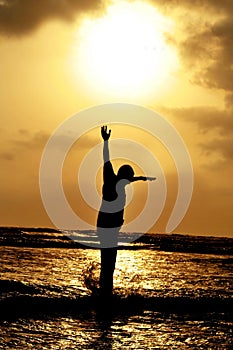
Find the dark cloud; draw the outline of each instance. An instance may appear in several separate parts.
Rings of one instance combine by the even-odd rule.
[[[35,150],[36,148],[40,148],[44,145],[45,145],[50,135],[42,131],[34,132],[36,133],[32,134],[28,131],[24,129],[21,129],[17,132],[19,132],[19,138],[12,140],[11,143],[16,149],[21,148],[31,149]]]
[[[195,31],[191,27],[186,30],[187,35],[186,39],[178,43],[178,48],[181,60],[186,67],[188,69],[192,72],[193,82],[205,87],[210,88],[222,89],[226,91],[233,91],[233,23],[232,18],[229,17],[214,24],[204,23],[200,28],[196,28]]]
[[[225,20],[212,26],[211,31],[213,40],[215,40],[217,44],[217,49],[213,58],[213,63],[210,62],[210,66],[205,69],[204,73],[203,82],[209,87],[214,87],[222,89],[229,91],[233,91],[233,26],[232,17],[230,20],[229,18]]]
[[[233,160],[233,138],[231,137],[227,137],[220,139],[216,139],[207,143],[200,143],[200,145],[204,151],[205,152],[208,154],[208,153],[212,153],[214,152],[220,154],[222,158],[222,161],[226,160]]]
[[[15,155],[11,152],[1,152],[0,155],[0,159],[10,161],[14,159],[15,157]]]
[[[225,98],[225,102],[226,108],[230,109],[232,112],[233,108],[233,93],[230,93],[226,95]]]
[[[3,150],[0,154],[0,159],[10,161],[15,160],[18,156],[18,155],[27,150],[32,150],[33,151],[37,150],[41,150],[42,148],[46,143],[49,137],[49,135],[41,131],[34,134],[30,133],[28,130],[24,129],[20,129],[14,139],[10,138],[6,131],[5,134],[5,140],[3,141],[2,142],[1,146]]]
[[[183,39],[179,41],[177,37],[170,38],[170,42],[177,46],[180,59],[183,64],[187,69],[187,73],[193,83],[209,88],[222,89],[228,92],[233,92],[233,0],[224,0],[220,1],[216,0],[173,0],[165,2],[161,0],[151,0],[151,3],[159,7],[159,9],[167,15],[173,17],[174,15],[177,21],[177,25],[182,32]]]
[[[215,108],[205,107],[194,107],[190,108],[181,108],[167,109],[167,113],[178,119],[187,122],[191,128],[190,122],[197,126],[198,132],[202,134],[202,142],[197,141],[197,146],[200,147],[202,153],[209,156],[213,155],[217,158],[214,164],[210,163],[209,168],[214,167],[218,168],[221,166],[226,166],[226,162],[233,161],[233,116],[231,110],[219,110]],[[216,136],[213,141],[213,131],[215,131]],[[197,138],[200,140],[200,137]]]
[[[166,1],[166,2],[162,0],[151,0],[150,2],[158,6],[167,10],[176,9],[183,9],[181,10],[187,9],[189,12],[193,10],[200,10],[212,11],[218,13],[225,13],[225,12],[229,13],[229,11],[233,10],[233,4],[232,0],[220,0],[222,1],[216,0],[191,0],[193,1],[187,0],[174,0]]]
[[[222,89],[228,92],[233,92],[233,18],[233,0],[224,0],[220,1],[216,0],[173,0],[165,2],[161,0],[151,0],[150,2],[168,15],[176,15],[178,26],[183,28],[183,34],[185,38],[180,41],[176,38],[170,38],[170,42],[176,43],[181,61],[189,71],[189,75],[193,83],[210,88]],[[40,26],[42,23],[51,19],[59,19],[67,21],[73,21],[80,13],[96,11],[104,8],[102,1],[90,0],[0,0],[0,32],[10,35],[22,35],[26,34]]]
[[[2,142],[2,148],[6,148],[0,154],[0,160],[14,160],[18,155],[23,153],[26,151],[37,151],[42,152],[45,146],[51,135],[43,131],[39,131],[32,133],[25,129],[19,129],[17,134],[14,138],[6,137],[4,142]],[[95,138],[88,135],[84,135],[74,143],[75,135],[67,133],[61,134],[56,137],[56,141],[54,145],[56,151],[63,150],[67,147],[67,144],[75,147],[74,152],[81,150],[87,150],[92,148],[97,145],[101,141],[97,138]]]
[[[215,129],[219,131],[220,135],[224,135],[233,133],[233,116],[231,111],[226,110],[222,110],[211,107],[192,107],[188,108],[174,108],[169,112],[176,117],[181,118],[189,123],[192,122],[196,124],[201,132],[207,132],[211,130]]]
[[[23,35],[32,31],[38,27],[44,22],[51,19],[59,19],[67,21],[73,21],[79,13],[96,11],[102,8],[102,1],[92,0],[21,0],[0,0],[0,32],[7,35]]]

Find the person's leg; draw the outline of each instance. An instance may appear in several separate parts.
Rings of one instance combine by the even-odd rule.
[[[112,295],[113,287],[113,276],[115,268],[116,259],[117,253],[117,248],[102,248],[101,251],[101,262],[100,283],[100,290],[102,295],[105,296],[110,296]]]
[[[117,252],[117,244],[119,229],[114,229],[110,228],[110,229],[99,230],[99,234],[101,246],[101,261],[100,284],[100,291],[102,296],[111,296],[113,289],[113,276],[115,268]]]

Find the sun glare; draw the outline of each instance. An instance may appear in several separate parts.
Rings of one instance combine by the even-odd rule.
[[[164,34],[172,30],[172,23],[158,12],[153,6],[140,2],[129,3],[127,2],[117,2],[116,4],[109,6],[106,13],[101,18],[95,19],[85,19],[81,25],[78,34],[78,47],[72,61],[72,69],[75,74],[82,77],[87,85],[98,92],[102,91],[106,93],[121,95],[142,95],[159,89],[160,88],[164,89],[164,86],[174,70],[177,68],[178,62],[175,50],[166,43]]]

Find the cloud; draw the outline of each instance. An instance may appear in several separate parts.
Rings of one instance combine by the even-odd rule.
[[[224,0],[220,2],[216,0],[195,0],[191,2],[187,0],[175,0],[168,2],[166,14],[169,15],[168,9],[171,8],[171,14],[176,19],[177,25],[182,32],[179,36],[171,38],[171,42],[177,47],[181,62],[185,68],[184,73],[190,78],[192,82],[201,86],[211,89],[218,89],[225,92],[225,109],[218,109],[213,107],[205,106],[172,109],[168,112],[176,118],[197,126],[198,132],[206,135],[197,135],[197,144],[201,149],[204,154],[212,155],[217,165],[232,161],[233,155],[233,76],[233,1],[228,0]],[[203,141],[199,142],[201,137]]]
[[[197,130],[194,134],[196,137],[195,142],[201,151],[200,157],[205,156],[209,158],[206,164],[206,167],[219,169],[220,166],[226,166],[226,162],[232,162],[233,158],[233,123],[232,112],[230,109],[224,110],[204,106],[202,107],[178,108],[168,109],[164,109],[168,115],[174,116],[177,120],[181,120],[186,122],[190,129],[192,129],[192,124],[197,126]]]
[[[226,160],[232,160],[233,158],[233,138],[231,137],[226,137],[222,139],[216,139],[210,142],[206,143],[200,143],[200,145],[206,153],[210,153],[214,152],[219,153],[222,157],[222,161]]]
[[[201,86],[213,89],[222,89],[228,92],[233,92],[233,0],[227,0],[220,1],[216,0],[173,0],[165,2],[161,0],[152,0],[151,3],[158,7],[166,15],[175,18],[180,36],[176,36],[168,38],[170,43],[176,45],[182,63],[186,70],[185,72],[192,82]]]
[[[4,132],[4,139],[1,140],[1,148],[4,150],[0,154],[0,160],[11,161],[17,159],[18,155],[28,150],[33,151],[42,149],[46,143],[50,135],[42,131],[36,132],[33,134],[28,131],[29,130],[23,129],[19,129],[17,134],[13,138],[7,134],[7,132],[2,131],[2,135]]]
[[[96,0],[40,0],[0,0],[0,33],[18,36],[27,34],[40,26],[45,21],[53,19],[58,19],[66,21],[73,21],[80,13],[97,11],[103,7],[103,2]]]
[[[186,68],[186,73],[190,76],[193,83],[209,88],[222,89],[228,92],[233,92],[233,66],[232,62],[233,52],[233,21],[232,17],[233,9],[233,1],[229,0],[224,0],[220,1],[216,0],[192,0],[173,0],[165,2],[161,0],[152,0],[149,1],[167,15],[176,18],[178,26],[182,32],[182,39],[175,37],[169,40],[176,44],[181,61]],[[0,33],[15,36],[25,35],[31,32],[48,20],[57,19],[70,22],[76,19],[78,14],[87,13],[96,13],[101,10],[104,11],[104,2],[95,0],[0,0]]]
[[[44,145],[47,141],[50,135],[42,131],[34,132],[36,133],[32,134],[28,131],[24,129],[19,129],[19,138],[16,139],[12,141],[12,145],[16,146],[17,148],[21,147],[31,149],[39,148]],[[22,138],[23,136],[23,140]]]
[[[203,9],[201,10],[212,11],[218,13],[229,13],[230,10],[233,10],[233,2],[230,0],[222,0],[221,2],[218,0],[191,0],[193,1],[187,0],[171,0],[166,2],[162,0],[151,0],[151,3],[166,9],[186,9],[189,11]]]
[[[14,159],[15,157],[15,155],[11,152],[1,152],[0,155],[0,159],[10,161]]]
[[[226,95],[225,98],[225,102],[226,108],[227,108],[232,111],[233,109],[233,93],[230,93]]]
[[[11,138],[5,134],[5,139],[1,146],[3,150],[0,154],[0,160],[14,160],[18,154],[27,151],[31,151],[35,152],[37,150],[40,152],[42,152],[45,146],[51,135],[41,130],[33,133],[26,129],[19,129],[16,135],[12,138]],[[77,145],[75,148],[75,152],[79,150],[87,150],[92,148],[97,145],[101,141],[96,137],[87,135],[83,135],[78,141]],[[67,146],[65,145],[72,145],[74,139],[73,136],[68,133],[64,133],[59,135],[56,139],[56,143],[55,150],[64,150]]]
[[[222,110],[211,107],[207,107],[203,106],[203,107],[178,108],[170,109],[170,113],[176,117],[181,118],[186,121],[190,123],[190,122],[195,123],[198,127],[200,131],[205,133],[211,130],[216,129],[220,135],[225,135],[233,133],[233,121],[232,114],[230,110]]]
[[[223,89],[227,91],[233,91],[233,26],[232,17],[231,19],[227,18],[227,19],[218,23],[214,24],[211,28],[200,36],[198,38],[203,46],[206,46],[207,50],[213,50],[208,61],[208,66],[204,67],[201,78],[196,76],[196,81],[207,87],[214,88]],[[203,34],[207,34],[206,36]]]
[[[208,88],[222,89],[228,92],[233,90],[233,63],[232,59],[233,55],[233,23],[232,18],[228,17],[223,20],[219,20],[215,23],[208,23],[204,22],[200,28],[195,28],[195,33],[192,27],[186,29],[187,36],[185,40],[177,43],[178,48],[181,60],[186,67],[192,74],[192,81],[195,83]]]

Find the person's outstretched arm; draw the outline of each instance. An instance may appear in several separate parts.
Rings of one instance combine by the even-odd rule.
[[[136,176],[134,176],[132,180],[131,181],[131,182],[140,181],[151,181],[156,180],[156,177],[152,177],[138,176],[134,177]]]
[[[111,133],[111,131],[110,129],[108,133],[107,130],[107,126],[102,126],[101,129],[101,134],[104,141],[103,154],[104,163],[108,162],[109,160],[110,162],[109,150],[108,141],[110,137]]]
[[[107,126],[102,126],[101,129],[101,134],[104,141],[103,152],[103,159],[104,163],[103,170],[103,179],[104,183],[108,183],[112,182],[115,175],[112,164],[110,160],[109,149],[108,141],[110,137],[111,133],[111,130],[107,131]]]

